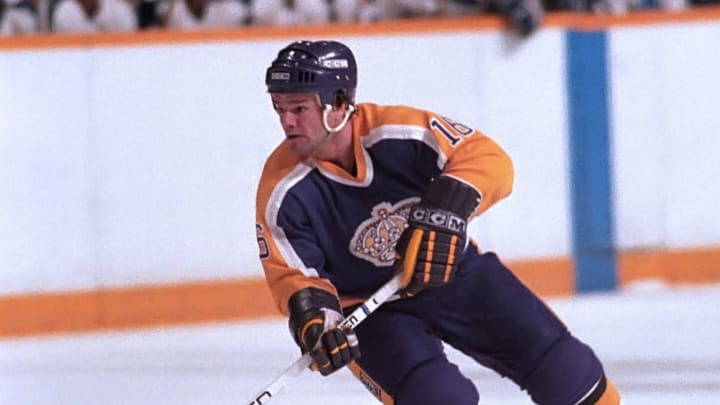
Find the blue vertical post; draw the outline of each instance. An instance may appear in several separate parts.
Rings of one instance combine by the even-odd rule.
[[[580,31],[568,30],[566,36],[570,163],[573,252],[575,263],[576,291],[581,292],[615,289],[616,285],[616,256],[614,244],[613,213],[611,179],[607,59],[607,39],[605,31]]]

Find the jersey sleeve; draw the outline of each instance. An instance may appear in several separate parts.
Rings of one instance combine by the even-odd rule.
[[[297,160],[288,153],[278,150],[267,161],[258,187],[256,199],[256,232],[261,262],[270,292],[279,311],[287,316],[287,304],[290,297],[297,291],[307,287],[317,287],[337,295],[337,291],[330,281],[319,276],[315,264],[322,265],[323,256],[313,238],[313,231],[303,220],[302,212],[295,211],[292,216],[282,211],[293,208],[292,201],[288,201],[288,191],[291,187],[294,179],[302,175],[303,165],[288,166],[287,162]],[[303,247],[304,257],[300,259],[295,249],[296,245]]]
[[[431,113],[428,121],[428,125],[438,145],[439,153],[445,156],[445,165],[442,169],[444,174],[452,176],[473,186],[478,190],[481,196],[481,202],[473,216],[478,216],[497,202],[511,194],[514,180],[514,170],[512,162],[508,154],[493,140],[481,132],[450,119]]]

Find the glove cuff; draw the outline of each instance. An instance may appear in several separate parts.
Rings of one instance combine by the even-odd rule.
[[[467,221],[479,206],[482,196],[474,187],[456,178],[446,175],[441,175],[433,180],[428,187],[422,197],[419,206],[434,209],[438,209],[447,211]]]

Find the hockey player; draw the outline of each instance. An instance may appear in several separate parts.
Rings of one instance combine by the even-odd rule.
[[[619,404],[620,398],[591,348],[574,337],[546,305],[514,276],[493,252],[482,253],[474,241],[467,239],[466,224],[511,192],[514,174],[510,158],[495,142],[482,133],[449,118],[411,107],[355,103],[357,76],[355,57],[346,45],[333,41],[298,41],[283,48],[266,72],[266,86],[286,137],[266,160],[257,195],[256,232],[267,282],[280,311],[288,316],[291,334],[303,352],[312,352],[313,367],[325,376],[347,365],[381,402],[400,404],[478,404],[478,389],[444,355],[442,341],[515,382],[538,404]],[[336,327],[345,315],[396,273],[402,273],[403,287],[395,300],[384,304],[353,331]]]

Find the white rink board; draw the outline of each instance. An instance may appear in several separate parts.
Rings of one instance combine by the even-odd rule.
[[[261,276],[254,233],[254,191],[264,158],[283,137],[263,86],[265,68],[288,39],[269,40],[55,50],[2,51],[0,69],[0,248],[0,295]],[[513,194],[471,225],[471,233],[486,250],[498,250],[505,260],[571,256],[565,69],[565,30],[550,27],[542,30],[525,42],[513,42],[497,31],[339,38],[355,48],[360,65],[358,100],[416,105],[439,112],[485,132],[505,147],[515,161],[517,176]],[[715,101],[720,91],[720,53],[706,51],[717,47],[720,23],[608,29],[609,52],[616,236],[620,248],[671,248],[720,244],[719,179],[720,124]]]
[[[4,94],[26,94],[27,87],[33,88],[32,97],[3,99],[0,107],[17,113],[4,116],[4,134],[30,134],[3,138],[12,148],[0,149],[0,161],[12,156],[18,168],[0,175],[0,189],[9,190],[0,203],[10,215],[0,217],[0,237],[12,253],[0,255],[0,294],[261,276],[254,233],[254,192],[264,158],[283,137],[263,84],[265,68],[287,40],[254,42],[99,48],[86,51],[30,51],[3,55],[0,77],[22,76],[22,81],[3,81]],[[534,113],[534,107],[514,105],[527,96],[562,113],[561,31],[550,30],[513,49],[499,33],[398,36],[390,38],[339,38],[355,48],[360,65],[358,101],[411,104],[443,113],[487,132],[516,156],[519,176],[514,196],[484,220],[475,234],[485,247],[505,250],[506,257],[569,254],[562,129],[563,116],[550,120]],[[528,86],[524,64],[546,64],[545,72],[558,85]],[[549,149],[550,161],[520,158],[529,147]],[[544,230],[557,237],[523,237],[523,244],[517,244],[516,229],[527,235],[541,222]],[[57,72],[56,79],[32,86],[48,65],[67,66]],[[22,169],[55,164],[66,168],[62,176]],[[527,115],[522,120],[502,118],[501,111],[512,107]],[[536,173],[548,169],[553,182],[541,185]],[[524,84],[515,92],[501,91],[503,82]],[[535,196],[540,187],[554,196],[539,203]],[[547,136],[522,139],[530,127]],[[53,120],[38,127],[34,123],[50,113]],[[552,213],[553,221],[543,221],[546,209]],[[520,209],[525,220],[515,224]],[[56,240],[73,246],[56,246]],[[36,103],[51,98],[55,103]],[[23,113],[34,108],[37,114]]]
[[[699,24],[616,29],[609,34],[611,115],[614,162],[617,244],[621,249],[678,248],[720,245],[720,214],[718,210],[720,198],[720,82],[720,52],[709,43],[720,43],[720,24]]]

